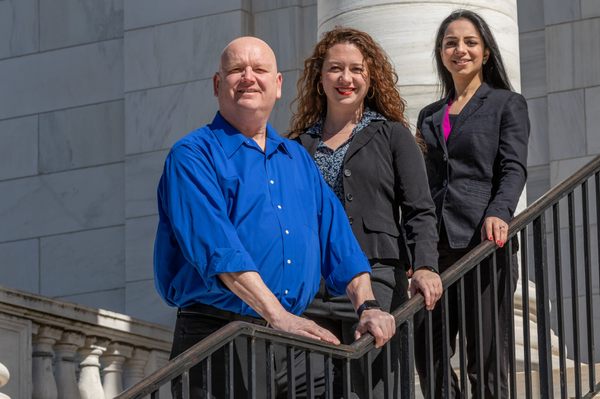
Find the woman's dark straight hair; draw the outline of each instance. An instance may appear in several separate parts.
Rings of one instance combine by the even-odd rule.
[[[460,9],[452,12],[440,25],[436,36],[434,54],[438,76],[442,90],[442,96],[444,97],[450,94],[454,90],[454,85],[452,77],[450,73],[443,64],[441,55],[442,43],[444,35],[450,23],[460,19],[465,19],[471,22],[479,32],[484,44],[484,48],[489,49],[489,56],[487,61],[483,66],[483,81],[493,87],[503,89],[512,90],[502,59],[498,46],[489,26],[481,16],[474,12],[468,10]]]

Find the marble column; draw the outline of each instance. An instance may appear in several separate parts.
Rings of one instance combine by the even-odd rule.
[[[87,337],[83,346],[79,351],[82,358],[80,365],[80,375],[78,385],[81,399],[105,399],[103,388],[100,376],[100,365],[99,358],[106,351],[108,340],[97,337]]]
[[[62,330],[48,326],[39,326],[37,333],[33,338],[32,369],[33,384],[32,399],[58,399],[57,385],[54,374],[53,364],[54,352],[53,346],[57,340],[59,340],[62,334]]]
[[[417,113],[424,106],[440,97],[433,59],[434,40],[437,29],[442,20],[454,10],[460,8],[472,9],[482,15],[491,27],[500,48],[510,79],[515,90],[520,91],[520,78],[519,43],[516,0],[500,0],[492,2],[485,0],[450,0],[442,2],[416,2],[408,0],[402,0],[391,2],[383,0],[328,0],[318,2],[318,36],[337,25],[353,27],[368,32],[386,51],[394,64],[399,77],[399,87],[401,94],[407,101],[407,113],[412,123],[416,122]]]
[[[127,358],[131,357],[133,351],[133,347],[116,342],[115,342],[108,345],[107,349],[100,360],[103,366],[102,375],[103,373],[103,384],[104,394],[106,399],[112,399],[124,390],[123,379],[123,366]]]
[[[80,395],[76,375],[78,369],[77,350],[85,344],[85,335],[71,331],[64,331],[60,340],[54,347],[56,356],[56,370],[55,374],[58,387],[58,397],[62,399],[80,399]]]

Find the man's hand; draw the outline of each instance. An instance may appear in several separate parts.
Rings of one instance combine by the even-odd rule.
[[[442,282],[440,276],[436,273],[426,268],[420,268],[413,273],[410,285],[410,292],[413,297],[418,291],[423,295],[425,302],[425,306],[427,310],[433,310],[437,301],[439,300],[443,292]]]
[[[482,240],[486,239],[491,241],[493,240],[499,247],[503,247],[507,240],[508,232],[508,224],[500,218],[491,216],[485,218],[481,231]]]
[[[396,328],[394,319],[392,315],[379,309],[367,309],[362,312],[358,325],[355,331],[355,339],[359,339],[364,333],[369,332],[375,339],[375,347],[380,348],[388,342],[395,333]]]
[[[339,339],[332,333],[328,330],[317,325],[314,321],[294,315],[288,312],[284,312],[281,316],[274,319],[270,325],[274,329],[296,334],[336,345],[340,344]]]

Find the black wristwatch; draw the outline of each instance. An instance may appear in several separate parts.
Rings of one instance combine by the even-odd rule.
[[[359,319],[364,311],[370,309],[381,309],[381,306],[377,300],[366,300],[360,305],[356,311],[357,314]]]

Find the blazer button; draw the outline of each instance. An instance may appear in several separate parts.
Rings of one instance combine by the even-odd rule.
[[[443,154],[443,161],[447,161],[448,159],[447,155],[445,154]]]
[[[349,223],[351,226],[353,223],[353,217],[351,216],[348,217]]]
[[[348,177],[352,175],[350,174],[352,174],[350,169],[345,169],[343,173],[344,173],[344,176]]]
[[[442,185],[443,183],[444,188],[445,187],[449,184],[448,183],[447,179],[444,179]]]
[[[353,199],[353,195],[351,193],[347,193],[349,194],[346,194],[346,198],[348,201],[352,201]]]

